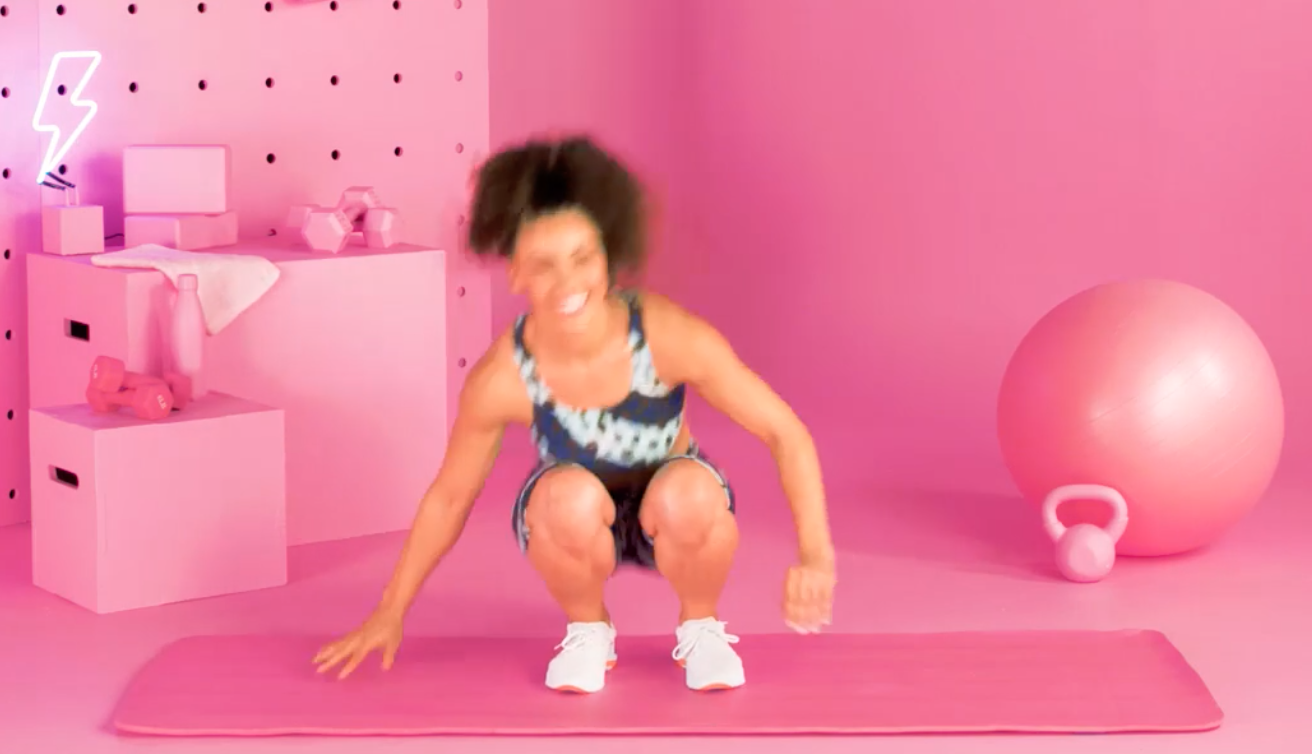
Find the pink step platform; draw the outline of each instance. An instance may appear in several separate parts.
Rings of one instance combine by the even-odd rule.
[[[448,411],[467,370],[491,339],[486,307],[473,304],[486,299],[486,291],[449,277],[445,252],[407,244],[380,250],[351,247],[337,255],[318,255],[254,241],[215,250],[222,254],[264,256],[281,269],[277,285],[221,332],[205,340],[205,379],[209,388],[286,410],[287,534],[289,546],[406,529],[444,451]],[[83,402],[88,368],[98,354],[118,357],[134,372],[158,374],[163,365],[173,289],[161,272],[93,266],[87,258],[30,254],[27,260],[30,345],[30,400],[35,407]]]
[[[287,579],[284,411],[228,395],[213,393],[160,421],[137,419],[129,409],[97,415],[86,403],[30,410],[33,582],[39,587],[101,614],[284,585]]]
[[[689,692],[671,657],[672,637],[619,637],[618,662],[601,694],[559,694],[544,687],[544,671],[554,643],[550,638],[408,638],[392,671],[380,671],[376,656],[344,681],[316,673],[310,660],[323,639],[264,636],[199,636],[166,646],[131,682],[114,713],[115,728],[124,733],[173,736],[390,735],[843,734],[847,735],[943,732],[1190,732],[1218,728],[1223,715],[1204,683],[1165,636],[1154,631],[1109,631],[874,635],[746,635],[738,647],[747,667],[747,686],[726,692]]]

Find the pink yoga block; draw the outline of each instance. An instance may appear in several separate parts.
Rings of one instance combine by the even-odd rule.
[[[84,255],[100,253],[105,250],[104,237],[104,218],[103,207],[96,205],[47,205],[42,207],[42,248],[45,253],[59,255]]]
[[[282,407],[286,412],[289,543],[296,544],[346,538],[408,528],[417,502],[435,473],[446,444],[448,385],[459,378],[490,340],[488,321],[452,319],[452,330],[469,330],[461,339],[470,352],[448,356],[446,255],[440,251],[403,244],[381,251],[353,246],[336,255],[320,255],[270,245],[245,242],[223,249],[223,254],[259,254],[273,261],[282,271],[277,285],[226,329],[206,339],[203,360],[208,388]],[[83,401],[89,365],[99,353],[121,358],[132,371],[157,374],[165,358],[172,288],[160,272],[92,266],[86,259],[28,255],[31,405],[46,406]]]
[[[231,210],[231,151],[226,145],[133,145],[123,149],[123,209],[126,214],[168,214],[181,213],[220,214]]]
[[[201,250],[237,244],[238,238],[238,215],[234,210],[219,214],[131,214],[124,217],[124,246],[131,247],[147,244],[155,244],[181,250]]]
[[[137,420],[129,411],[95,415],[85,403],[30,411],[33,581],[37,586],[100,614],[284,585],[287,579],[285,501],[284,411],[227,395],[213,394],[158,422]]]

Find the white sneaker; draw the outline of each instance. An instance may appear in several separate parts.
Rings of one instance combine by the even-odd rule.
[[[617,659],[615,648],[616,631],[611,624],[604,622],[569,623],[566,637],[556,648],[561,651],[549,662],[546,677],[546,685],[553,690],[581,693],[596,693],[604,687],[606,671],[614,667]]]
[[[676,629],[677,644],[672,657],[685,668],[687,685],[690,689],[701,691],[736,688],[746,683],[742,660],[731,646],[739,641],[739,637],[725,633],[726,624],[713,618],[686,621]]]

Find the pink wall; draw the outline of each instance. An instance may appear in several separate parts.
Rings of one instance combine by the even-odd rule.
[[[1312,4],[1269,0],[1180,0],[1137,3],[945,0],[941,2],[820,0],[762,5],[756,0],[697,2],[684,43],[697,74],[687,80],[696,105],[682,126],[696,133],[682,190],[687,245],[677,250],[687,272],[677,293],[727,331],[745,356],[817,425],[874,426],[876,435],[920,446],[907,453],[923,459],[996,458],[993,404],[1005,361],[1028,325],[1059,300],[1089,284],[1127,276],[1167,276],[1202,286],[1232,303],[1264,337],[1282,375],[1290,417],[1286,464],[1294,447],[1306,447],[1312,421],[1312,366],[1302,329],[1312,315],[1312,301],[1303,297],[1312,244]]]
[[[648,2],[644,0],[492,0],[489,4],[490,135],[493,148],[548,130],[581,130],[594,134],[623,155],[643,176],[662,205],[661,229],[678,228],[675,188],[680,170],[689,165],[681,139],[688,127],[687,62],[688,20],[684,2]],[[494,333],[510,323],[522,307],[506,290],[500,275],[494,284],[493,323]],[[674,246],[670,232],[663,232],[656,243],[658,258],[653,261],[652,278],[659,280],[667,266],[661,254]]]
[[[1305,443],[1312,413],[1311,363],[1300,355],[1297,328],[1309,305],[1299,303],[1300,247],[1312,233],[1306,211],[1312,151],[1302,147],[1312,114],[1301,95],[1312,77],[1312,11],[1297,3],[1224,1],[1129,3],[968,2],[777,3],[765,14],[753,0],[649,2],[600,0],[489,0],[488,13],[490,145],[499,145],[544,129],[579,128],[594,132],[625,154],[649,181],[663,205],[664,225],[651,278],[723,327],[746,357],[823,430],[833,418],[933,447],[924,457],[993,454],[992,399],[1007,354],[1029,323],[1063,296],[1096,281],[1130,275],[1167,275],[1203,285],[1230,300],[1266,337],[1287,385],[1292,444]],[[24,395],[19,341],[5,355],[6,394]],[[494,329],[505,326],[519,306],[498,284],[494,300]],[[7,106],[29,111],[35,93],[12,82]],[[6,289],[21,293],[21,255],[3,267]],[[27,55],[11,62],[29,71],[37,62],[35,46],[9,46]],[[9,7],[33,13],[47,5],[30,0]],[[20,13],[4,26],[21,38]],[[6,437],[22,438],[21,417]],[[25,125],[10,135],[34,141]],[[5,459],[17,478],[22,459]],[[10,322],[23,332],[20,306]],[[462,87],[484,85],[466,76]]]

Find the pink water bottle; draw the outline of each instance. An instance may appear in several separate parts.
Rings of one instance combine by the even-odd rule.
[[[173,309],[171,333],[171,341],[174,370],[190,379],[192,386],[192,397],[198,399],[206,394],[202,372],[203,344],[206,330],[198,294],[198,280],[195,274],[182,274],[177,277],[177,294]]]

